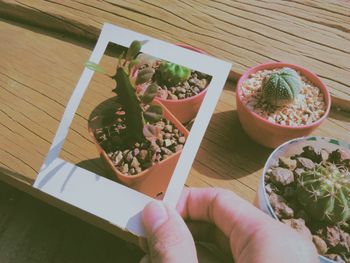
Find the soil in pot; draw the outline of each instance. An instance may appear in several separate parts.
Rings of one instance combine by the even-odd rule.
[[[181,100],[185,99],[190,98],[199,94],[205,90],[211,80],[211,76],[197,71],[191,70],[183,66],[182,66],[142,54],[141,53],[140,59],[144,65],[138,70],[147,69],[152,69],[152,82],[156,82],[158,84],[159,88],[158,96],[156,97],[166,100]]]
[[[264,95],[262,86],[264,78],[280,71],[281,67],[276,69],[268,70],[262,70],[250,75],[248,79],[241,85],[241,94],[239,94],[243,102],[250,110],[272,123],[290,126],[300,126],[312,124],[321,118],[326,113],[326,105],[324,95],[320,89],[298,71],[296,71],[301,81],[301,85],[299,93],[293,101],[287,104],[278,106],[272,104],[267,101]]]
[[[304,146],[302,153],[293,155],[289,157],[280,157],[278,161],[268,169],[265,178],[265,189],[269,199],[271,206],[279,220],[295,229],[313,241],[320,255],[322,255],[337,262],[350,262],[350,213],[349,208],[350,188],[350,158],[341,150],[329,151],[323,148],[319,149],[309,146]],[[317,177],[314,173],[318,173]]]
[[[160,74],[157,74],[156,70],[155,79],[159,85],[160,89],[158,97],[162,99],[175,100],[180,100],[192,97],[204,91],[210,81],[210,77],[206,74],[195,71],[191,72],[191,74],[188,79],[182,82],[173,85],[162,80]]]
[[[117,170],[127,176],[134,176],[149,168],[154,164],[162,161],[166,159],[176,152],[181,151],[186,141],[185,136],[168,120],[164,118],[153,124],[156,129],[159,129],[159,134],[155,141],[144,139],[130,145],[127,140],[128,134],[128,130],[125,121],[125,112],[120,104],[117,108],[113,108],[101,115],[96,117],[90,121],[90,126],[95,128],[93,131],[96,140],[107,154]]]

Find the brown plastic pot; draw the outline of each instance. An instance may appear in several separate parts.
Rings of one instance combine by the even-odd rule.
[[[127,186],[154,198],[159,198],[166,190],[180,155],[182,151],[179,151],[173,154],[166,159],[159,162],[153,165],[149,168],[136,175],[131,176],[127,176],[122,173],[116,169],[109,157],[97,141],[94,135],[93,129],[89,126],[88,130],[93,139],[94,142],[101,157],[104,161],[107,167],[111,172],[118,180],[120,182]],[[152,102],[156,105],[160,105],[163,110],[163,116],[168,120],[187,138],[190,133],[161,102],[157,98]]]

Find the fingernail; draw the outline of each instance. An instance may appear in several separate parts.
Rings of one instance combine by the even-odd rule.
[[[146,205],[146,206],[143,211],[142,216],[143,223],[146,231],[149,234],[154,232],[168,219],[168,215],[165,207],[163,203],[159,201],[153,201]]]
[[[147,255],[145,255],[141,260],[139,263],[150,263],[151,262],[149,256]]]

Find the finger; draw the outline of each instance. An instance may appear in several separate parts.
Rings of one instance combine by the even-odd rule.
[[[144,209],[142,215],[142,219],[147,236],[149,255],[149,257],[152,263],[159,262],[168,262],[166,263],[178,262],[181,258],[181,262],[198,262],[196,252],[195,245],[191,234],[185,223],[179,214],[173,209],[165,206],[162,202],[155,201],[148,204]]]
[[[147,239],[143,237],[139,237],[138,242],[139,247],[140,247],[143,252],[147,252],[148,250],[148,248]]]
[[[151,263],[151,262],[148,255],[144,255],[146,256],[143,256],[139,263]]]
[[[314,247],[311,242],[281,223],[272,219],[252,205],[232,192],[221,189],[210,188],[208,189],[185,189],[178,204],[177,209],[183,217],[192,220],[201,220],[211,222],[215,225],[229,238],[233,256],[238,261],[242,258],[254,258],[254,260],[248,262],[272,262],[270,261],[262,261],[262,258],[266,259],[273,258],[278,262],[317,262],[317,254]],[[276,247],[280,247],[279,251]]]
[[[214,225],[213,224],[202,221],[190,221],[186,223],[195,241],[207,242],[210,243],[214,244],[222,251],[227,254],[231,254],[231,251],[228,237],[224,235],[225,234]]]
[[[215,246],[213,244],[202,242],[196,242],[196,246],[198,257],[199,262],[202,263],[211,263],[215,262],[226,263],[233,263],[233,261],[232,256],[229,256],[229,257],[220,250]]]
[[[194,220],[199,220],[210,222],[217,226],[230,240],[233,254],[238,255],[239,250],[244,248],[245,244],[249,241],[249,237],[253,235],[264,225],[271,223],[271,219],[266,215],[246,201],[234,194],[234,193],[227,190],[212,188],[202,189],[186,188],[183,193],[178,204],[177,208],[179,212],[185,219]]]
[[[204,221],[213,223],[215,225],[228,237],[231,232],[232,228],[237,221],[241,223],[248,222],[272,221],[269,217],[253,206],[248,202],[230,191],[217,188],[207,188],[203,189],[189,188],[185,188],[179,202],[178,201],[177,209],[184,219],[199,221]]]

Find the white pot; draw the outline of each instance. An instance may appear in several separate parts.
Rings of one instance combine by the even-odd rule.
[[[315,146],[325,148],[331,151],[333,151],[337,149],[341,149],[350,154],[350,146],[349,144],[339,140],[322,137],[312,136],[307,137],[303,137],[295,139],[288,141],[281,145],[272,152],[264,166],[263,173],[260,179],[256,199],[255,203],[261,210],[273,218],[279,220],[272,208],[268,199],[268,196],[265,190],[265,175],[269,167],[277,162],[279,157],[282,156],[289,157],[295,154],[301,153],[304,146]],[[323,263],[337,263],[323,256],[320,256],[320,262]]]

